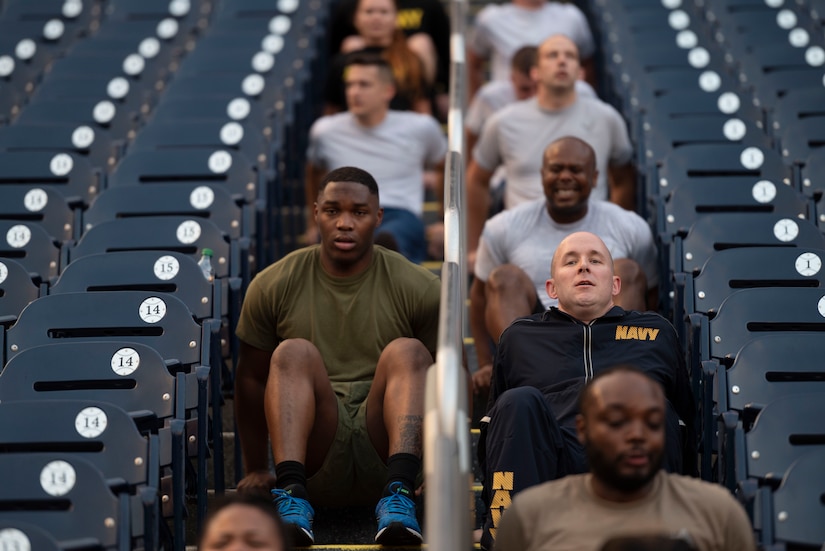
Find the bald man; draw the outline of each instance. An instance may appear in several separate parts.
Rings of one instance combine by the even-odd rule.
[[[517,320],[502,334],[496,354],[487,416],[482,420],[482,434],[478,451],[484,475],[485,499],[489,507],[481,541],[484,549],[491,549],[502,514],[516,493],[539,483],[588,471],[588,458],[576,434],[575,421],[578,410],[577,396],[582,387],[598,373],[618,363],[632,363],[664,387],[666,400],[664,465],[670,471],[694,471],[695,441],[693,426],[695,407],[684,359],[673,327],[658,314],[626,310],[614,304],[614,298],[621,292],[621,279],[615,274],[613,259],[604,242],[591,232],[576,232],[561,241],[553,256],[545,291],[559,303],[542,313]]]
[[[550,143],[544,151],[541,164],[542,197],[500,213],[485,223],[476,258],[475,275],[471,289],[470,325],[476,348],[479,368],[473,375],[474,390],[482,394],[488,392],[492,370],[492,344],[497,343],[503,331],[515,319],[539,312],[557,303],[544,290],[551,259],[558,245],[567,235],[579,231],[593,232],[601,237],[616,260],[615,269],[621,279],[622,289],[614,302],[629,310],[655,309],[658,280],[657,255],[652,233],[647,222],[638,215],[611,203],[589,201],[598,177],[595,152],[589,144],[577,137],[565,136]]]
[[[668,536],[684,539],[693,548],[705,551],[746,551],[755,549],[752,529],[746,513],[724,487],[687,477],[665,473],[661,468],[666,441],[665,431],[667,406],[664,392],[656,380],[637,368],[629,365],[619,365],[596,374],[583,388],[579,401],[581,413],[576,417],[576,429],[590,466],[590,473],[571,476],[531,488],[518,495],[502,519],[495,547],[496,551],[599,551],[608,541],[631,536],[645,537]]]

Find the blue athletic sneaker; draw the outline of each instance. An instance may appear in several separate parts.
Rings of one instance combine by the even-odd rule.
[[[422,543],[421,530],[417,521],[415,504],[408,489],[404,488],[401,482],[393,482],[390,486],[391,495],[378,501],[375,512],[378,525],[378,531],[375,537],[375,542],[381,545],[417,545]]]
[[[313,545],[314,541],[314,535],[312,530],[312,526],[314,515],[314,509],[307,500],[301,498],[293,497],[291,491],[280,489],[273,489],[272,493],[275,497],[273,501],[287,529],[291,531],[293,544],[300,547]]]

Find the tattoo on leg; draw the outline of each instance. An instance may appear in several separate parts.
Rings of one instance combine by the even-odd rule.
[[[398,453],[408,453],[421,456],[422,450],[422,432],[423,416],[417,415],[404,415],[396,417],[399,429],[399,436]]]

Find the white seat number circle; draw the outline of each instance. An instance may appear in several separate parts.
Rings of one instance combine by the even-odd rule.
[[[799,226],[794,220],[786,218],[787,219],[782,219],[777,222],[774,227],[774,235],[779,241],[786,242],[794,241],[799,233]]]
[[[45,208],[48,203],[48,195],[43,189],[35,188],[28,191],[24,197],[24,207],[31,212],[38,212]]]
[[[777,192],[775,184],[768,180],[760,180],[752,187],[752,197],[758,202],[763,204],[770,203],[776,196]]]
[[[723,126],[723,134],[729,141],[740,141],[746,134],[746,125],[742,120],[735,118],[727,120]]]
[[[58,153],[50,160],[50,170],[53,175],[61,177],[70,173],[73,168],[73,160],[71,156],[65,153]]]
[[[153,269],[154,275],[159,279],[165,281],[175,278],[179,272],[180,267],[178,261],[174,256],[168,255],[164,255],[156,260]]]
[[[271,33],[277,35],[284,35],[290,30],[291,26],[291,19],[284,15],[279,15],[272,18],[269,23],[268,28]]]
[[[140,362],[140,358],[138,353],[135,349],[128,347],[124,347],[115,352],[111,360],[111,367],[114,373],[120,376],[127,376],[132,374],[138,369]]]
[[[32,551],[31,547],[31,543],[27,535],[19,529],[13,528],[7,528],[0,530],[0,550],[7,551]]]
[[[46,493],[52,496],[57,497],[62,496],[68,493],[74,488],[76,481],[76,473],[73,467],[67,462],[60,460],[49,462],[42,470],[40,476],[40,482],[41,486]]]
[[[108,419],[104,411],[97,407],[86,407],[77,414],[75,421],[75,427],[78,433],[85,438],[96,438],[102,434],[106,430]]]
[[[227,151],[215,151],[209,157],[207,165],[210,171],[217,174],[221,174],[226,172],[232,167],[232,157]]]
[[[128,80],[123,77],[115,77],[107,84],[107,95],[113,99],[123,99],[129,92],[130,86]]]
[[[142,302],[139,309],[140,318],[147,323],[156,323],[162,320],[166,313],[166,305],[164,301],[157,297],[149,297]]]
[[[725,92],[718,97],[717,106],[720,111],[725,114],[732,114],[738,111],[740,107],[740,100],[736,93],[730,92]]]
[[[704,71],[699,77],[699,84],[700,88],[706,92],[714,92],[718,90],[721,85],[721,77],[714,71]]]
[[[21,248],[26,246],[31,241],[31,231],[26,225],[18,225],[12,226],[7,232],[6,238],[9,245],[14,248]]]
[[[113,103],[107,100],[103,100],[96,104],[93,110],[93,117],[96,122],[100,124],[107,124],[112,121],[116,113],[116,109]]]
[[[179,225],[176,231],[176,238],[183,244],[191,244],[196,242],[200,238],[201,232],[201,227],[199,223],[193,220],[186,220]]]
[[[192,207],[201,210],[209,208],[213,204],[215,195],[213,190],[207,186],[199,186],[193,190],[190,195],[190,203]]]
[[[249,115],[251,108],[249,101],[245,98],[234,98],[227,106],[227,113],[230,118],[234,120],[243,120]]]
[[[95,137],[94,130],[88,126],[84,125],[78,127],[73,131],[71,139],[74,146],[79,149],[86,149],[90,147],[94,141]]]
[[[225,124],[221,129],[220,134],[220,138],[223,143],[228,146],[235,146],[243,139],[244,133],[243,127],[238,123],[233,121]]]
[[[242,80],[242,90],[246,95],[254,97],[259,95],[263,90],[265,86],[265,82],[262,76],[258,74],[250,74]]]
[[[755,170],[761,167],[764,162],[764,154],[758,147],[748,147],[741,152],[740,161],[743,167],[750,170]]]
[[[0,262],[0,284],[1,284],[5,281],[8,276],[8,269],[4,262]]]
[[[283,49],[284,43],[284,39],[278,34],[268,34],[262,41],[261,47],[265,51],[269,53],[274,55],[279,53]]]

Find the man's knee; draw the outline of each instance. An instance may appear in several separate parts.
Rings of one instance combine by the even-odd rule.
[[[270,361],[270,374],[274,371],[283,373],[289,371],[308,374],[311,373],[311,365],[318,363],[323,367],[323,361],[317,347],[308,340],[299,338],[295,338],[282,341],[273,352]]]
[[[420,340],[413,338],[401,337],[393,340],[385,347],[379,359],[379,364],[386,364],[390,366],[405,366],[409,369],[426,370],[433,362],[432,356],[425,346]]]
[[[534,387],[528,386],[523,386],[507,390],[498,397],[494,405],[494,409],[491,413],[491,425],[495,422],[496,418],[502,419],[503,418],[512,419],[524,416],[530,416],[532,419],[545,409],[545,403],[544,398],[540,391]]]
[[[525,272],[520,268],[512,264],[503,264],[492,270],[485,284],[485,290],[488,296],[519,297],[529,300],[535,292],[532,282]]]

